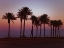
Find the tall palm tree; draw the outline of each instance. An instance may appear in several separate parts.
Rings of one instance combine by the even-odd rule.
[[[17,18],[20,18],[21,25],[20,26],[20,39],[22,36],[22,24],[23,14],[22,9],[20,10],[19,11],[17,15]]]
[[[31,35],[33,39],[33,27],[34,23],[37,18],[35,15],[32,15],[30,19],[32,20],[32,26]]]
[[[60,31],[59,30],[61,29],[59,29],[63,24],[61,20],[58,20],[58,28],[59,38],[60,36]]]
[[[35,20],[34,24],[36,27],[36,37],[38,37],[38,32],[39,20],[37,20],[39,19]]]
[[[9,28],[8,33],[8,39],[10,36],[10,20],[14,23],[12,20],[16,20],[16,19],[13,14],[14,13],[8,13],[10,12],[6,13],[5,14],[2,19],[7,19],[8,21]]]
[[[40,21],[42,22],[44,26],[44,38],[45,36],[45,24],[48,24],[49,22],[49,18],[47,14],[43,14],[42,16],[41,14]]]
[[[27,7],[23,7],[21,10],[23,14],[24,24],[23,33],[23,37],[25,37],[25,20],[27,20],[28,15],[32,15],[32,14],[31,10]]]

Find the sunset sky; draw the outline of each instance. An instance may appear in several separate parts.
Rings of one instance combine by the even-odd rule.
[[[34,15],[39,16],[43,14],[48,14],[48,16],[49,16],[51,20],[60,20],[58,19],[62,20],[62,22],[64,23],[64,4],[64,0],[0,0],[0,35],[5,35],[6,34],[7,36],[8,27],[7,20],[3,20],[2,17],[5,13],[9,12],[14,13],[15,17],[17,15],[18,9],[21,9],[23,7],[29,7],[32,11]],[[14,25],[11,21],[11,34],[14,35],[14,34],[17,35],[18,34],[19,36],[20,25],[20,21],[18,18],[17,20],[13,22],[15,22]],[[31,21],[29,20],[27,21],[26,22],[26,30],[29,30],[31,29]],[[62,28],[63,30],[64,26],[64,25],[63,23],[63,25]],[[47,29],[51,27],[48,27],[46,26]],[[30,31],[26,31],[28,32]],[[64,30],[63,31],[64,33]],[[27,33],[26,32],[26,34],[27,34]]]

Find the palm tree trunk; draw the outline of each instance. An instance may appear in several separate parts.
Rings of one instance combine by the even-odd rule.
[[[59,37],[59,31],[57,31],[57,37]],[[57,28],[58,28],[58,27],[57,26]]]
[[[36,27],[36,37],[38,37],[38,27]]]
[[[23,33],[23,37],[25,37],[25,18],[24,20],[24,24]]]
[[[8,39],[10,36],[10,19],[8,19],[8,29],[9,27],[8,32]]]
[[[60,38],[60,34],[59,27],[58,25],[58,30],[59,36]]]
[[[20,32],[20,39],[22,36],[22,21],[21,21]]]
[[[8,34],[8,39],[10,36],[10,23],[8,23],[9,27]]]
[[[45,36],[45,22],[44,24],[44,38]]]
[[[55,28],[55,38],[56,36],[56,26]]]
[[[54,36],[54,24],[53,26],[53,38]]]
[[[52,25],[51,27],[51,38],[52,36]]]
[[[32,39],[33,37],[33,22],[32,24]]]
[[[41,24],[40,26],[40,38],[41,36]]]

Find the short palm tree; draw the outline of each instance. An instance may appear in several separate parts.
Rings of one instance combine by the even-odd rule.
[[[32,20],[32,26],[31,35],[33,39],[33,27],[34,23],[37,18],[35,15],[32,15],[30,19]]]
[[[39,38],[40,36],[41,38],[41,28],[42,24],[40,22],[39,20],[39,22],[40,32]]]
[[[53,20],[53,38],[54,36],[54,29],[55,25],[54,27],[55,22]]]
[[[56,33],[57,24],[57,20],[54,20],[54,24],[55,30],[55,37],[57,37],[57,31]]]
[[[10,20],[14,23],[12,20],[16,20],[16,19],[13,14],[14,13],[8,13],[10,12],[6,13],[5,14],[2,19],[7,19],[8,21],[9,28],[8,33],[8,39],[10,36]]]
[[[53,23],[53,20],[50,20],[50,24],[51,30],[51,38],[53,33],[52,32]]]
[[[31,10],[27,7],[23,7],[20,11],[22,12],[22,15],[24,20],[24,24],[23,33],[23,37],[25,37],[25,20],[27,20],[28,15],[32,15],[32,14]]]
[[[61,20],[58,20],[58,25],[57,23],[58,27],[59,36],[60,38],[60,31],[59,30],[61,29],[59,29],[63,24]]]
[[[39,19],[35,20],[34,24],[36,27],[36,37],[38,37],[38,32],[39,20],[37,20]]]
[[[40,38],[41,36],[41,32],[42,24],[41,17],[37,18],[39,19],[39,23],[40,29]]]
[[[55,30],[54,32],[54,30],[56,22],[55,21],[57,20],[51,20],[50,22],[51,28],[51,32],[54,38],[55,33],[54,35]],[[53,30],[53,34],[52,32]],[[52,29],[52,27],[53,27],[53,28]]]
[[[50,20],[47,14],[43,14],[42,16],[41,14],[40,20],[44,26],[44,38],[45,36],[45,24],[48,24]]]

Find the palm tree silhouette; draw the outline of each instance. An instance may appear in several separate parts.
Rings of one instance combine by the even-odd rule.
[[[51,29],[51,34],[52,34],[52,28],[53,26],[53,37],[57,37],[58,32],[57,34],[56,29],[58,26],[58,21],[56,20],[52,20],[50,21]],[[52,36],[52,35],[51,35],[51,36]]]
[[[61,20],[58,20],[58,25],[57,23],[58,26],[58,30],[59,36],[60,38],[60,29],[59,29],[63,24]]]
[[[53,23],[53,20],[50,20],[50,24],[51,30],[51,38],[53,33],[52,32]]]
[[[10,20],[14,23],[12,20],[16,20],[16,19],[13,14],[14,13],[8,13],[10,12],[6,13],[5,14],[2,19],[7,19],[8,21],[9,28],[8,33],[8,39],[10,36]]]
[[[37,18],[34,23],[34,24],[36,27],[36,37],[38,37],[38,32],[39,20]]]
[[[22,36],[22,24],[23,14],[22,9],[20,9],[17,15],[17,18],[20,18],[21,25],[20,26],[20,39]]]
[[[55,28],[54,24],[55,24],[54,20],[52,20],[50,21],[51,29],[51,36],[53,36],[54,38],[54,26]],[[52,32],[53,31],[53,34]],[[53,30],[52,30],[52,29],[53,29]]]
[[[32,20],[32,26],[31,35],[33,39],[33,27],[34,23],[37,18],[35,15],[32,15],[30,19]]]
[[[25,37],[25,20],[27,20],[28,15],[32,15],[32,14],[31,10],[27,7],[23,7],[21,10],[23,15],[24,23],[23,33],[23,37]]]
[[[56,33],[57,24],[57,20],[54,20],[54,24],[55,30],[55,37],[57,37],[57,31]]]
[[[40,31],[40,36],[38,37],[41,37],[41,26],[42,26],[39,20]]]
[[[43,22],[44,28],[44,38],[45,36],[45,24],[48,24],[50,20],[49,19],[48,15],[47,14],[43,14],[42,16],[41,14],[40,20],[42,24]]]
[[[42,29],[41,25],[42,27],[42,22],[40,16],[39,19],[38,17],[39,21],[40,25],[39,23],[40,29],[40,38],[41,36],[41,27]]]
[[[55,22],[53,20],[53,38],[55,34],[54,33],[54,29],[55,25],[54,27]]]

